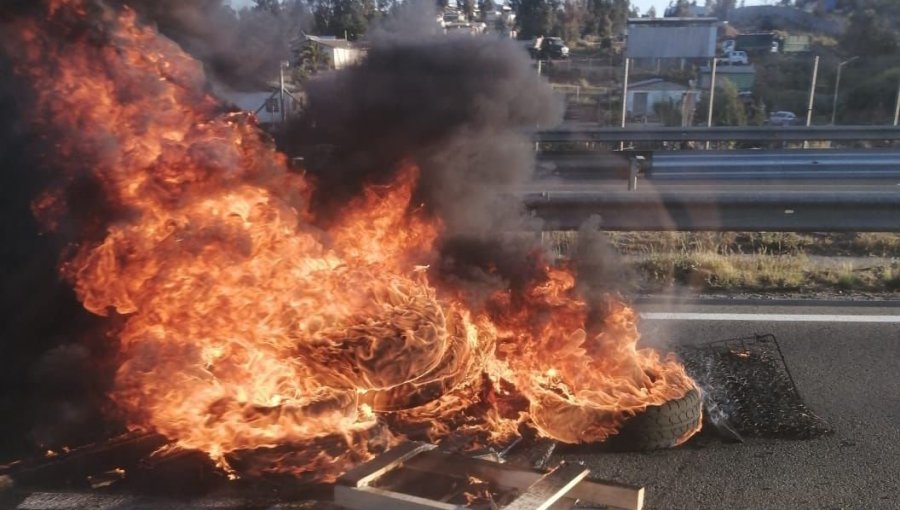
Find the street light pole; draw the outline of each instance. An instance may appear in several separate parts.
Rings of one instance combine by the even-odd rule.
[[[835,125],[837,103],[838,103],[839,90],[843,66],[859,58],[858,56],[854,56],[849,59],[839,63],[837,69],[837,73],[834,91],[833,103],[831,119],[830,125]]]
[[[809,127],[811,124],[815,95],[815,91],[817,83],[817,76],[819,64],[820,59],[818,55],[815,56],[810,90],[809,97],[807,112],[806,126]]]
[[[282,61],[280,64],[280,86],[279,95],[281,119],[283,125],[286,121],[287,116],[285,108],[285,80],[284,73],[285,69],[290,63],[286,61]]]
[[[812,118],[817,80],[818,70],[820,59],[819,55],[815,55],[814,63],[808,104],[806,122],[806,127],[810,127]],[[802,147],[805,149],[809,147],[809,141],[805,140]]]
[[[626,127],[627,105],[628,84],[629,76],[630,58],[626,57],[624,61],[623,95],[622,99],[621,122],[621,126],[623,129]],[[620,145],[620,150],[624,150],[625,142],[621,140]]]
[[[713,57],[712,61],[711,70],[710,97],[709,96],[708,112],[707,127],[712,128],[714,103],[716,79],[717,67],[717,58]],[[706,150],[710,150],[710,141],[706,140]]]
[[[900,85],[898,85],[898,89],[897,98],[895,106],[895,111],[893,125],[896,126],[898,125],[898,121],[900,121]]]

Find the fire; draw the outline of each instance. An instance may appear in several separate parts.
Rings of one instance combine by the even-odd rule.
[[[121,360],[112,396],[134,427],[157,430],[181,447],[205,451],[223,466],[246,451],[268,451],[271,464],[260,470],[313,471],[330,477],[367,456],[368,441],[386,445],[418,430],[435,439],[456,432],[491,441],[512,437],[522,425],[533,427],[540,435],[571,443],[604,441],[635,413],[683,396],[695,386],[678,362],[637,346],[636,312],[610,297],[604,318],[594,320],[575,288],[576,275],[567,268],[552,267],[536,256],[539,275],[525,292],[498,291],[478,310],[428,276],[442,225],[412,200],[419,172],[413,162],[402,163],[391,182],[371,184],[336,220],[323,228],[307,207],[316,183],[288,170],[285,159],[259,131],[250,116],[227,113],[205,89],[202,68],[178,47],[138,21],[131,9],[114,10],[86,0],[50,1],[45,19],[16,24],[16,35],[3,38],[8,53],[19,56],[17,71],[33,83],[40,126],[60,138],[56,149],[71,181],[86,173],[99,184],[116,215],[97,242],[84,242],[62,269],[88,311],[126,318],[118,336]],[[36,211],[52,225],[64,222],[65,196],[57,190],[35,201]],[[339,437],[338,452],[312,446]],[[308,445],[300,459],[278,448]]]

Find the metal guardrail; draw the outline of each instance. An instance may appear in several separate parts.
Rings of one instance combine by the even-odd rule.
[[[560,192],[531,193],[524,196],[525,204],[532,214],[543,219],[546,230],[577,230],[590,216],[601,216],[601,228],[607,230],[754,231],[900,232],[900,193],[889,191],[885,192],[771,192],[767,193],[727,192],[665,192],[657,194],[625,192],[608,193]]]
[[[538,156],[538,175],[551,175],[587,179],[607,179],[624,177],[628,174],[631,158],[642,158],[641,171],[650,180],[710,180],[807,179],[811,180],[842,179],[900,179],[900,150],[882,149],[861,150],[764,150],[704,151],[665,151],[634,153],[625,152],[569,153],[543,153]]]
[[[727,141],[807,141],[812,140],[835,141],[900,141],[900,126],[786,126],[784,127],[720,127],[710,128],[702,127],[680,128],[676,127],[654,128],[564,128],[542,131],[535,134],[535,141],[542,143],[587,142],[646,142]]]

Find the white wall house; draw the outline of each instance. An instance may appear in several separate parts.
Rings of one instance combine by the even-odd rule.
[[[654,116],[653,106],[657,103],[671,101],[677,106],[681,105],[685,95],[699,95],[699,91],[684,85],[672,82],[659,78],[654,78],[629,84],[627,95],[626,109],[630,117]]]
[[[240,91],[220,90],[215,93],[220,98],[243,111],[255,114],[260,124],[264,125],[282,122],[281,103],[281,96],[276,89],[265,91]],[[285,102],[286,115],[289,116],[301,106],[295,103],[293,94],[285,94],[284,98]]]
[[[363,58],[365,54],[365,50],[359,47],[352,42],[345,39],[339,39],[333,36],[321,36],[305,35],[302,41],[299,42],[300,45],[311,44],[317,45],[327,57],[331,69],[340,69],[356,63]]]

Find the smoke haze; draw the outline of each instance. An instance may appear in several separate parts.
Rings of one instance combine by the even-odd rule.
[[[266,80],[277,74],[280,62],[289,59],[291,55],[291,40],[310,28],[312,18],[302,2],[289,2],[278,16],[266,11],[247,9],[237,12],[221,0],[113,0],[118,3],[134,8],[144,20],[157,26],[160,32],[176,42],[192,55],[203,62],[211,78],[235,89],[250,89],[264,86]]]

